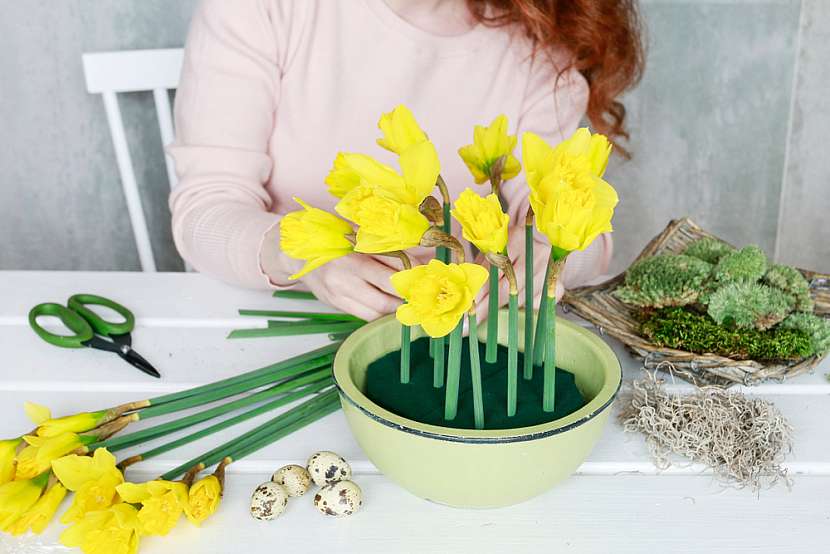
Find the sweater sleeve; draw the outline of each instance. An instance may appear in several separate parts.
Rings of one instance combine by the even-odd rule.
[[[275,3],[264,0],[203,0],[194,17],[188,38],[181,80],[176,99],[176,142],[168,149],[175,161],[179,182],[170,199],[174,240],[182,257],[197,269],[232,283],[262,289],[274,285],[262,270],[261,257],[265,235],[279,220],[271,211],[272,199],[264,188],[272,172],[272,160],[268,153],[280,91],[280,81],[290,49],[289,44],[294,19],[290,2]],[[283,281],[281,274],[272,277]]]
[[[586,111],[589,91],[587,82],[577,70],[571,69],[559,75],[555,65],[540,55],[531,61],[530,78],[517,127],[520,149],[522,133],[530,131],[537,134],[553,145],[569,137],[578,127]],[[570,288],[585,284],[606,271],[611,257],[613,244],[610,234],[599,236],[585,251],[576,251],[569,255],[562,277],[563,286]],[[522,174],[516,183],[509,183],[504,187],[510,218],[516,227],[523,226],[529,205],[529,191]],[[548,252],[547,239],[535,231],[536,252]],[[522,232],[520,227],[510,233]]]

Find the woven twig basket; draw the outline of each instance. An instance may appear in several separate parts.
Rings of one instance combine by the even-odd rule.
[[[649,368],[671,369],[672,373],[700,386],[705,385],[729,386],[737,383],[749,385],[772,379],[784,380],[812,370],[823,357],[816,356],[780,363],[764,363],[753,360],[736,360],[712,354],[699,354],[657,346],[638,334],[640,326],[634,316],[635,310],[615,298],[611,293],[623,282],[625,272],[601,284],[569,290],[562,301],[579,315],[596,325],[601,331],[620,340]],[[704,237],[715,237],[687,218],[671,221],[664,231],[651,240],[636,260],[662,253],[679,253],[691,242]],[[826,316],[830,314],[830,275],[804,270],[800,270],[810,282],[811,294],[815,302],[815,313]]]

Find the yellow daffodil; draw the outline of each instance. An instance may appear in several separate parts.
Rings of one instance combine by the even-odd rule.
[[[458,197],[451,212],[453,217],[462,225],[463,237],[472,243],[483,253],[503,253],[507,246],[509,216],[503,212],[498,198],[494,193],[483,198],[467,187]]]
[[[86,554],[136,554],[139,545],[140,527],[137,510],[129,504],[121,503],[112,506],[107,509],[89,513],[83,519],[76,523],[61,534],[60,541],[66,546],[79,548]]]
[[[116,487],[124,482],[122,473],[117,469],[115,457],[104,448],[98,448],[92,456],[69,455],[53,461],[52,466],[53,472],[64,486],[71,491],[75,491],[72,504],[67,512],[62,516],[61,521],[67,523],[79,521],[89,512],[104,510],[113,504],[117,497]]]
[[[380,253],[405,250],[419,245],[423,235],[431,225],[428,219],[413,205],[402,203],[381,189],[369,186],[362,185],[349,192],[334,208],[340,215],[352,221],[358,225],[354,250],[363,253]]]
[[[38,448],[34,446],[26,446],[17,454],[16,463],[16,467],[14,475],[14,479],[19,480],[25,480],[30,479],[48,470],[51,465],[51,461],[47,459],[38,459]]]
[[[139,484],[131,483],[123,483],[117,487],[118,494],[126,503],[142,503],[138,516],[142,534],[164,536],[173,528],[188,505],[188,487],[184,483],[158,480]]]
[[[522,140],[522,153],[527,183],[533,192],[545,177],[555,173],[561,180],[573,180],[575,175],[589,174],[598,177],[602,177],[608,162],[611,146],[606,137],[600,134],[592,134],[585,128],[580,128],[570,138],[552,147],[536,134],[530,132],[524,133]]]
[[[336,197],[341,198],[354,188],[362,183],[397,183],[401,178],[393,168],[379,162],[367,155],[352,153],[339,153],[336,157],[332,168],[325,180],[329,193]]]
[[[581,186],[559,185],[544,204],[537,195],[531,193],[531,203],[536,214],[535,219],[538,230],[546,235],[552,246],[564,252],[583,250],[600,234],[612,231],[611,221],[617,200],[616,192],[609,184],[594,176],[590,185]]]
[[[409,108],[403,105],[399,105],[390,112],[383,114],[377,124],[383,134],[383,138],[377,140],[378,145],[394,153],[401,154],[410,147],[428,141],[427,136],[418,124]]]
[[[49,479],[49,473],[45,472],[31,479],[11,481],[0,486],[0,529],[6,531],[31,507],[36,503]]]
[[[42,533],[51,521],[59,506],[63,500],[67,492],[65,487],[58,482],[52,486],[28,509],[11,525],[8,531],[14,535],[20,535],[30,530],[36,534]]]
[[[0,485],[13,480],[15,475],[16,453],[18,447],[22,441],[22,437],[14,439],[0,440]]]
[[[199,525],[215,512],[218,507],[222,494],[222,485],[219,479],[214,475],[210,475],[193,484],[190,488],[188,494],[188,503],[185,509],[185,514],[188,520],[195,525]]]
[[[51,419],[51,412],[48,407],[32,402],[24,402],[24,411],[28,418],[37,425],[39,425],[48,420]]]
[[[498,179],[506,181],[518,175],[521,170],[521,166],[518,160],[513,154],[518,138],[514,135],[508,135],[508,122],[506,116],[498,115],[489,126],[476,125],[474,129],[474,143],[459,149],[458,153],[468,168],[477,184],[481,184]],[[496,163],[503,156],[505,160],[500,175],[494,175],[493,170]]]
[[[302,269],[289,278],[297,279],[328,262],[353,252],[353,246],[345,236],[354,233],[351,225],[328,212],[312,207],[296,197],[294,198],[304,209],[286,214],[280,221],[280,248],[289,257],[306,261]]]
[[[427,264],[395,273],[391,278],[392,285],[400,296],[407,302],[398,307],[396,317],[404,325],[421,325],[426,333],[433,338],[445,336],[453,330],[464,315],[471,307],[475,297],[488,278],[488,271],[479,265],[470,263],[454,264],[446,264],[434,259]]]

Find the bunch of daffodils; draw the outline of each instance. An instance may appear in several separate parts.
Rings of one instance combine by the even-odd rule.
[[[297,357],[202,386],[93,412],[86,412],[55,418],[47,407],[27,402],[24,409],[34,424],[33,432],[0,442],[0,532],[16,535],[42,533],[55,518],[68,527],[59,535],[63,545],[80,548],[85,553],[135,553],[145,537],[165,536],[184,520],[199,526],[218,510],[222,495],[227,465],[334,411],[339,406],[331,377],[331,366],[337,342]],[[296,405],[252,429],[146,483],[132,483],[124,475],[127,467],[290,404]],[[120,432],[136,422],[200,407],[210,403],[209,407],[160,424],[125,434]],[[178,433],[175,439],[118,462],[115,452]],[[211,420],[213,424],[194,431],[189,427]],[[72,497],[62,513],[57,517],[66,496]],[[216,465],[214,472],[198,477],[204,470]],[[218,417],[236,411],[231,419]]]
[[[287,255],[306,262],[294,279],[336,258],[355,253],[395,256],[401,260],[404,268],[392,276],[392,285],[404,301],[395,314],[401,325],[400,382],[409,383],[411,328],[418,326],[431,338],[430,351],[434,361],[433,384],[438,388],[445,387],[445,420],[452,420],[457,414],[463,318],[469,322],[470,360],[476,428],[485,428],[475,303],[476,296],[487,281],[490,287],[485,357],[491,364],[497,360],[499,295],[498,282],[502,275],[509,284],[508,318],[507,415],[513,417],[517,413],[518,351],[518,285],[513,263],[519,253],[507,250],[511,222],[503,206],[501,188],[522,172],[522,165],[514,153],[518,138],[508,133],[508,119],[501,114],[487,126],[475,126],[472,143],[457,150],[476,184],[491,184],[486,197],[467,187],[453,203],[443,178],[436,149],[409,109],[402,104],[380,117],[378,145],[397,156],[397,168],[387,165],[364,153],[339,152],[325,181],[331,194],[337,199],[333,215],[296,200],[304,209],[285,215],[281,221],[281,248]],[[526,272],[525,357],[524,377],[531,380],[534,365],[544,365],[543,409],[554,411],[555,369],[555,284],[568,254],[588,247],[600,234],[609,232],[618,194],[603,178],[612,146],[605,137],[580,128],[572,137],[553,147],[531,132],[522,136],[522,153],[530,207],[524,224]],[[545,284],[534,331],[533,302],[533,226],[550,244]],[[461,242],[449,232],[450,215],[461,225],[462,237],[483,254],[487,267],[467,262]],[[406,250],[419,246],[436,247],[436,259],[414,268]],[[444,337],[450,340],[445,372]]]

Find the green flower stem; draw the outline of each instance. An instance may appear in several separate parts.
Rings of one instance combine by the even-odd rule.
[[[411,343],[411,327],[407,325],[401,325],[401,345],[400,368],[400,382],[404,384],[408,384],[410,380],[410,365]]]
[[[266,374],[251,380],[245,381],[222,388],[211,390],[193,397],[189,397],[155,406],[151,406],[141,411],[139,416],[142,420],[206,404],[248,391],[261,386],[276,384],[280,380],[295,377],[310,371],[322,369],[330,373],[331,361],[327,356],[318,360],[310,360],[294,368],[287,369],[275,374]]]
[[[434,358],[435,356],[436,339],[435,339],[431,337],[429,339],[429,354],[430,358]]]
[[[434,369],[433,374],[433,384],[434,388],[440,388],[444,386],[445,362],[445,337],[441,337],[434,339],[435,345],[433,364]]]
[[[314,386],[320,382],[331,382],[331,371],[327,368],[301,377],[292,379],[256,393],[241,398],[200,412],[159,425],[104,441],[92,446],[97,447],[105,447],[113,451],[139,444],[173,432],[214,418],[244,407],[260,402],[271,399],[276,396],[285,395],[302,387],[308,387],[310,383]]]
[[[525,380],[531,380],[533,373],[533,334],[534,312],[533,306],[534,292],[534,244],[533,235],[532,212],[529,210],[528,219],[525,228],[525,296],[524,331],[524,360],[523,375]]]
[[[469,334],[468,339],[470,351],[470,363],[474,411],[474,419],[476,429],[484,429],[484,413],[482,383],[479,355],[478,341],[477,322],[475,312],[473,311],[468,314],[469,328]]]
[[[547,313],[545,324],[545,348],[544,371],[543,396],[543,410],[546,412],[553,412],[555,408],[555,371],[556,367],[555,344],[556,302],[555,296],[548,297],[546,305]]]
[[[201,394],[216,389],[255,379],[264,375],[275,375],[275,379],[298,373],[305,370],[290,373],[292,369],[300,366],[307,362],[325,359],[324,365],[333,361],[336,350],[340,347],[340,343],[333,343],[286,360],[281,361],[255,370],[207,384],[149,399],[150,404],[154,406]]]
[[[518,294],[510,294],[509,299],[508,338],[508,361],[507,410],[507,414],[509,418],[516,414],[517,404],[518,360]]]
[[[489,270],[489,286],[488,309],[487,329],[485,359],[487,363],[495,363],[497,359],[498,337],[499,277],[499,271],[498,267],[491,263]]]
[[[289,290],[284,290],[280,291],[276,291],[273,293],[273,297],[289,299],[302,300],[317,300],[316,296],[312,292]]]
[[[310,323],[298,322],[291,322],[292,324],[284,326],[271,326],[264,328],[237,329],[230,332],[227,338],[231,339],[254,338],[288,336],[294,336],[314,334],[337,333],[355,330],[363,325],[363,322],[355,321],[343,321],[339,322],[314,322]]]
[[[252,444],[267,437],[274,441],[281,437],[277,432],[292,424],[299,422],[306,416],[319,413],[330,406],[337,398],[336,390],[331,389],[277,416],[240,436],[190,460],[162,475],[159,479],[170,480],[182,474],[192,467],[200,463],[208,466],[219,461],[233,451]]]
[[[342,321],[360,322],[364,323],[366,321],[350,314],[340,313],[312,312],[277,310],[264,310],[240,309],[238,314],[242,316],[265,317],[275,317],[301,319],[305,319],[344,322]]]
[[[543,334],[546,327],[548,292],[548,284],[551,268],[549,263],[545,274],[536,324],[532,357],[534,365],[541,366],[544,359],[545,351],[545,342],[543,339]]]
[[[137,456],[141,461],[154,457],[218,432],[260,415],[284,406],[319,391],[332,385],[332,381],[329,377],[326,380],[308,385],[292,393],[288,394],[250,410],[244,412],[205,428],[154,448]],[[112,447],[106,444],[99,445],[107,448],[111,451],[116,451],[139,443]]]
[[[457,414],[459,395],[460,374],[463,318],[450,334],[449,345],[449,357],[447,367],[447,376],[445,402],[445,420],[453,420]]]
[[[239,448],[238,450],[231,452],[229,456],[233,460],[237,460],[249,455],[263,448],[303,427],[316,421],[338,410],[340,406],[337,398],[325,404],[317,411],[311,413],[299,419],[295,422],[284,426],[273,433],[255,442]]]

